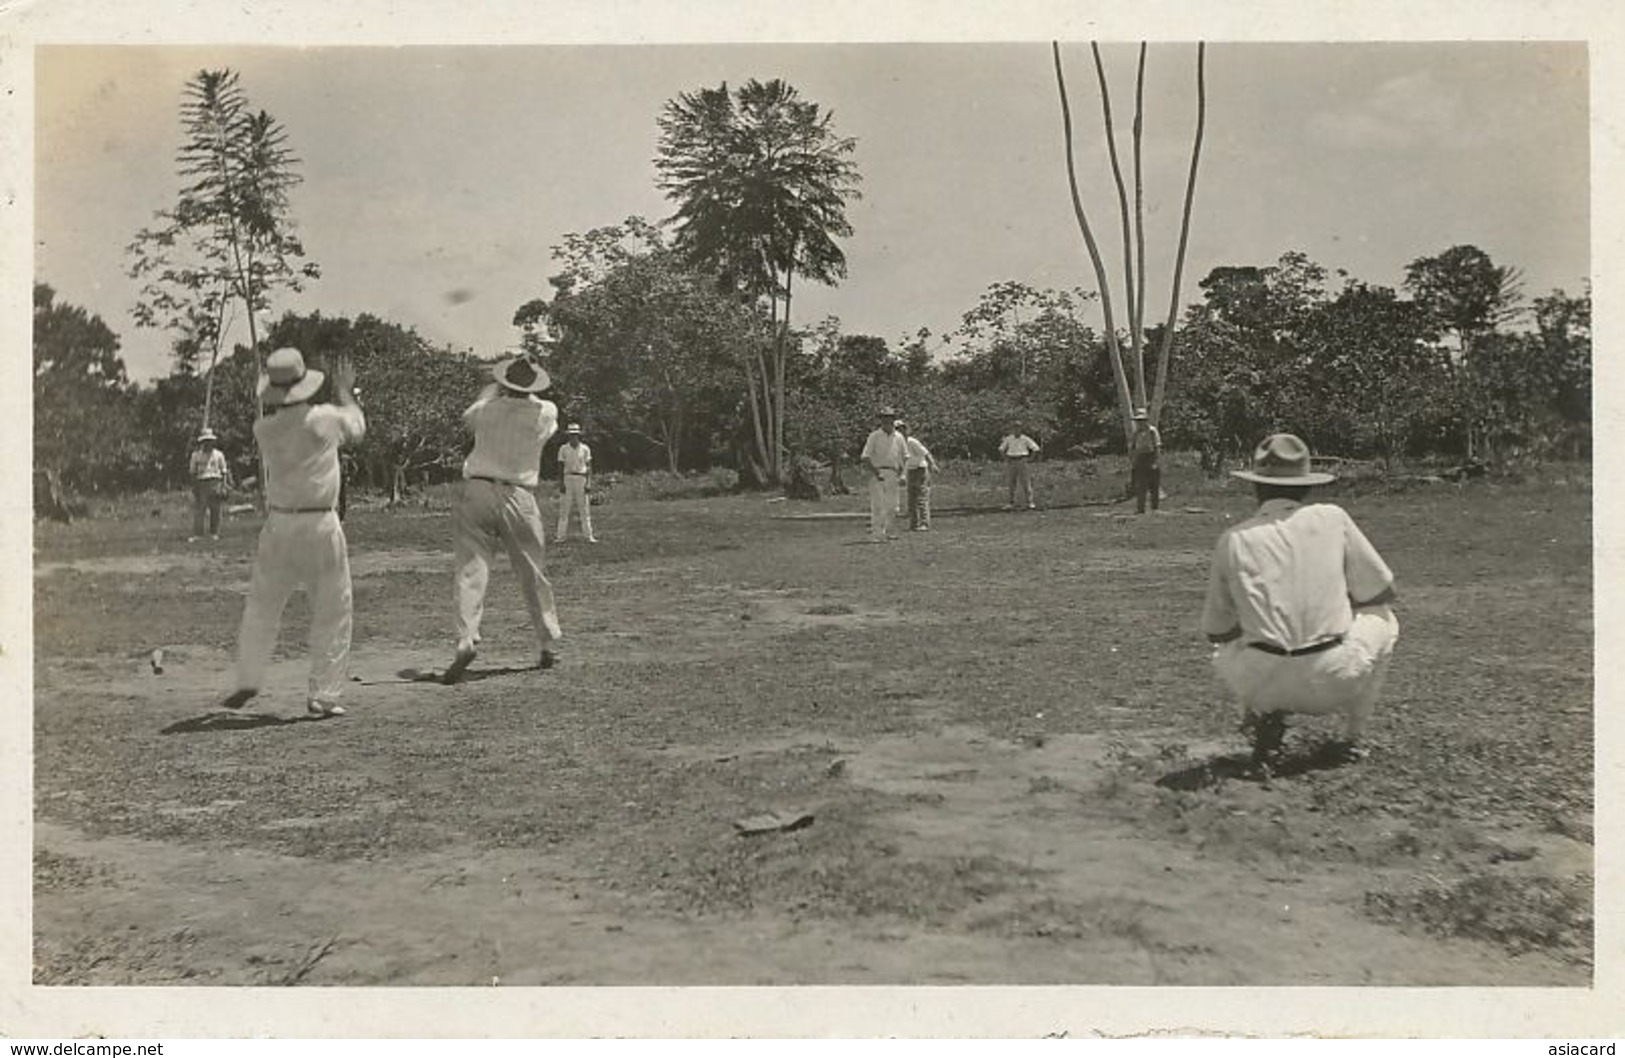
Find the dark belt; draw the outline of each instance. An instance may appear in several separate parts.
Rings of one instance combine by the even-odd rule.
[[[1269,642],[1249,642],[1249,647],[1272,655],[1286,657],[1298,657],[1316,654],[1334,648],[1344,642],[1344,636],[1340,635],[1306,647],[1290,650]]]
[[[285,507],[271,506],[270,510],[277,513],[292,513],[296,514],[309,513],[328,513],[332,512],[336,509],[332,507],[312,507],[290,508]]]
[[[519,488],[527,487],[517,482],[486,476],[470,475],[467,480],[481,481],[501,485]]]
[[[565,472],[567,476],[588,476],[588,472]]]

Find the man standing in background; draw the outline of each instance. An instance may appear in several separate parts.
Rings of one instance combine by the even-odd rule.
[[[899,480],[907,458],[907,449],[903,437],[896,430],[897,415],[894,409],[883,407],[877,413],[877,426],[867,437],[860,459],[871,473],[870,492],[870,542],[881,542],[898,538],[893,529],[897,512]]]
[[[1004,509],[1009,510],[1016,507],[1018,490],[1024,495],[1026,509],[1036,509],[1030,473],[1030,464],[1034,455],[1041,449],[1038,443],[1023,432],[1020,422],[1012,422],[1009,433],[1002,438],[998,449],[1005,462],[1008,499]]]
[[[1156,511],[1160,505],[1160,434],[1156,427],[1150,424],[1145,408],[1135,408],[1132,414],[1134,432],[1129,444],[1131,467],[1131,489],[1136,501],[1136,513],[1145,514],[1148,496],[1151,510]]]
[[[441,677],[443,683],[455,684],[476,656],[493,547],[500,540],[516,573],[539,646],[538,668],[549,669],[556,663],[553,647],[561,637],[553,591],[544,571],[544,532],[534,490],[538,484],[542,449],[557,429],[557,406],[537,395],[551,386],[548,374],[528,357],[518,356],[493,367],[494,381],[463,415],[474,435],[474,447],[463,466],[464,484],[453,514],[457,643],[453,661]]]
[[[559,448],[558,459],[562,474],[562,492],[556,538],[561,542],[566,539],[568,523],[572,507],[577,511],[582,534],[589,543],[598,543],[592,524],[588,486],[592,462],[591,447],[582,442],[582,432],[580,425],[572,424],[567,429],[567,442]]]
[[[904,438],[907,452],[905,463],[907,501],[911,531],[928,531],[930,527],[930,478],[938,472],[938,465],[929,450],[903,420],[898,420],[897,427]]]
[[[204,428],[199,434],[189,462],[189,472],[193,489],[193,513],[192,534],[187,542],[195,542],[201,538],[206,528],[211,539],[219,540],[223,504],[229,481],[229,467],[223,451],[219,448],[216,435],[212,429]]]

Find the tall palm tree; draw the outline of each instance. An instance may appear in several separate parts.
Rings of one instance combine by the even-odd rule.
[[[658,187],[678,205],[671,218],[675,247],[690,263],[715,273],[727,288],[768,308],[774,344],[745,355],[745,368],[756,450],[763,470],[772,482],[782,479],[787,335],[796,276],[831,285],[846,275],[846,260],[837,240],[852,234],[845,205],[861,196],[857,188],[861,178],[851,157],[857,141],[835,135],[832,115],[781,80],[751,81],[731,93],[727,84],[683,94],[668,102],[659,119]]]
[[[211,355],[205,393],[205,427],[212,409],[214,371],[233,301],[243,306],[254,356],[259,363],[258,318],[274,288],[301,290],[303,281],[320,276],[315,263],[298,263],[305,251],[294,233],[288,192],[299,183],[298,160],[286,146],[287,132],[269,113],[251,111],[237,73],[229,69],[204,70],[193,76],[184,86],[180,111],[183,139],[176,157],[176,168],[182,184],[174,208],[156,212],[157,226],[140,230],[128,248],[130,275],[142,283],[135,313],[138,326],[164,326],[180,331],[186,340],[208,343]]]

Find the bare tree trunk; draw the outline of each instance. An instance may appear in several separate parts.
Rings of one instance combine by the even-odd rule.
[[[680,403],[674,400],[669,416],[662,419],[662,429],[667,456],[668,468],[673,474],[680,473],[680,459],[682,423],[682,408]]]
[[[847,495],[852,491],[845,483],[842,468],[842,456],[838,448],[831,456],[831,470],[829,491],[833,494]]]
[[[1052,52],[1062,112],[1068,180],[1075,216],[1090,256],[1100,290],[1106,340],[1117,389],[1125,438],[1132,436],[1131,397],[1115,329],[1108,278],[1099,249],[1086,215],[1077,185],[1070,106],[1066,89],[1058,42],[1052,42]]]
[[[1197,118],[1186,192],[1183,205],[1180,237],[1176,254],[1168,315],[1160,343],[1153,401],[1149,413],[1149,420],[1154,425],[1159,423],[1165,395],[1169,360],[1177,319],[1183,266],[1185,261],[1199,160],[1205,127],[1205,43],[1198,42],[1196,77],[1197,83]]]
[[[775,483],[782,482],[784,475],[783,459],[784,451],[784,433],[786,404],[785,395],[785,367],[792,296],[793,270],[787,269],[784,290],[784,315],[780,323],[775,361],[775,414],[774,461]]]
[[[257,417],[264,415],[264,406],[258,395],[258,375],[264,373],[264,365],[259,347],[254,303],[255,295],[252,285],[252,261],[245,272],[238,254],[239,273],[248,322],[251,352],[256,368],[253,394]],[[259,471],[258,505],[262,513],[266,510],[268,502],[266,491],[266,467],[263,451],[257,451]]]
[[[1133,393],[1130,407],[1124,409],[1125,431],[1131,433],[1132,401],[1143,398],[1144,390],[1143,360],[1140,355],[1138,336],[1134,332],[1134,321],[1138,314],[1134,281],[1135,272],[1130,212],[1116,145],[1109,90],[1097,43],[1091,45],[1100,90],[1104,123],[1109,158],[1119,201],[1125,273],[1124,278],[1127,303],[1127,321],[1130,331],[1130,346],[1133,359]]]
[[[1135,308],[1131,332],[1139,391],[1136,402],[1143,407],[1146,403],[1144,368],[1144,320],[1146,301],[1146,269],[1144,203],[1142,169],[1143,117],[1143,93],[1147,46],[1143,41],[1139,51],[1136,82],[1135,113],[1132,131],[1135,201],[1136,273],[1134,277],[1136,292],[1134,302]]]
[[[227,320],[226,313],[229,303],[229,291],[222,282],[220,306],[217,310],[211,346],[211,356],[205,382],[205,403],[201,428],[207,429],[211,426],[212,400],[215,379],[214,375],[225,333]]]
[[[757,459],[753,461],[760,471],[767,451],[762,418],[762,410],[758,400],[756,370],[759,360],[759,353],[755,349],[747,351],[745,364],[747,377],[748,395]],[[758,472],[755,476],[760,477],[762,472]],[[765,377],[763,382],[764,388],[766,383]]]

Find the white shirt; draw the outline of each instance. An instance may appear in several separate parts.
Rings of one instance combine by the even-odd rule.
[[[885,430],[877,427],[868,436],[860,458],[867,461],[877,470],[901,470],[907,458],[907,447],[902,435],[894,431],[888,434]]]
[[[1000,443],[999,452],[1006,457],[1019,458],[1025,458],[1038,451],[1041,447],[1032,439],[1024,434],[1011,434],[1004,437]]]
[[[1353,604],[1370,602],[1393,586],[1393,574],[1344,509],[1332,504],[1302,505],[1287,499],[1273,499],[1263,503],[1253,517],[1224,531],[1215,547],[1202,623],[1204,633],[1215,637],[1240,627],[1244,642],[1266,642],[1292,651],[1347,633],[1353,621]]]
[[[906,439],[906,459],[905,468],[910,470],[928,467],[931,461],[931,456],[927,447],[917,438],[909,435]]]
[[[466,411],[464,417],[474,434],[474,448],[463,464],[464,478],[489,478],[533,488],[538,483],[541,451],[557,428],[558,413],[555,405],[532,394],[516,397],[501,395],[500,387],[494,384],[487,387],[476,402]]]
[[[223,451],[218,448],[213,448],[206,450],[200,448],[194,451],[190,460],[190,472],[193,479],[198,480],[223,479],[227,472],[227,461]]]
[[[362,439],[366,420],[357,405],[301,404],[282,408],[255,421],[254,434],[265,462],[266,492],[269,507],[287,510],[337,508],[340,483],[339,446]]]
[[[1160,452],[1161,443],[1160,434],[1157,427],[1148,425],[1143,430],[1137,429],[1131,439],[1129,446],[1130,452],[1135,454]]]
[[[574,445],[567,442],[559,448],[558,461],[562,464],[564,473],[568,475],[585,475],[590,471],[592,456],[590,446],[585,443]]]

